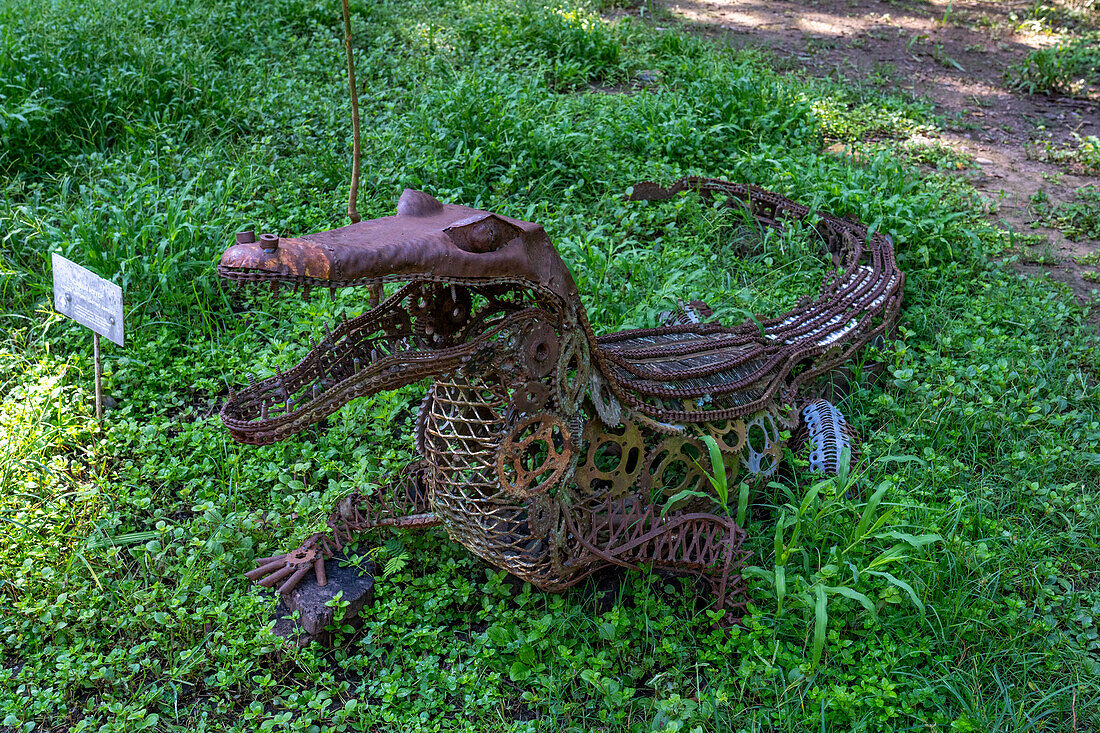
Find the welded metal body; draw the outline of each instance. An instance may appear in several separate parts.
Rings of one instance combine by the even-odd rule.
[[[258,445],[285,439],[356,398],[428,379],[432,380],[417,416],[416,443],[421,459],[383,489],[345,498],[329,520],[329,532],[314,535],[293,553],[263,559],[249,577],[287,593],[313,567],[323,583],[323,560],[360,532],[380,526],[417,527],[439,524],[474,554],[544,590],[562,591],[603,566],[649,564],[661,569],[699,574],[710,581],[721,606],[741,606],[744,532],[716,502],[706,474],[711,467],[703,436],[714,438],[728,474],[768,475],[776,469],[785,430],[793,429],[819,378],[892,329],[900,308],[904,277],[896,265],[891,241],[855,222],[824,215],[768,191],[713,179],[686,178],[666,189],[650,182],[634,186],[632,200],[664,200],[684,190],[726,197],[724,205],[744,207],[765,227],[799,219],[814,223],[836,265],[816,298],[806,298],[791,313],[729,327],[708,320],[709,307],[692,302],[660,328],[627,331],[596,337],[569,272],[540,225],[440,202],[420,192],[405,191],[396,215],[304,237],[244,239],[223,254],[218,273],[231,280],[309,288],[405,283],[376,307],[329,330],[299,364],[232,395],[220,414],[235,440]],[[822,420],[814,418],[838,435],[837,420]]]

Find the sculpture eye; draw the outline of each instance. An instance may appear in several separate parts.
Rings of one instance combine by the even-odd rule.
[[[459,248],[469,252],[478,253],[484,253],[494,251],[505,245],[520,234],[520,229],[492,214],[484,214],[458,222],[443,230]]]

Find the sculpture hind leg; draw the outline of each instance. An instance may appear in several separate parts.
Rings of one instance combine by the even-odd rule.
[[[440,521],[430,511],[424,477],[426,466],[421,462],[410,465],[398,479],[367,495],[356,492],[343,500],[327,520],[328,531],[316,533],[308,538],[299,548],[287,553],[256,560],[258,567],[244,575],[263,587],[271,587],[283,580],[278,589],[279,594],[289,593],[298,585],[312,567],[319,586],[327,584],[324,563],[358,535],[370,530],[382,527],[417,529],[438,525]]]
[[[656,569],[693,574],[706,579],[715,595],[718,609],[738,611],[744,607],[744,586],[740,571],[750,553],[741,549],[747,534],[732,518],[702,512],[673,512],[662,515],[658,507],[634,508],[633,502],[628,499],[592,514],[593,522],[586,532],[575,526],[570,529],[590,554],[608,563],[634,568],[641,564],[650,564]]]

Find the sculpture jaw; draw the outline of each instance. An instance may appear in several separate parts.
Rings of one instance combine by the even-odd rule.
[[[465,286],[415,282],[404,285],[374,309],[325,331],[319,343],[310,338],[312,350],[293,368],[257,382],[250,377],[248,388],[231,394],[221,411],[221,418],[235,440],[248,444],[266,444],[283,440],[330,415],[354,399],[393,390],[423,380],[451,374],[474,358],[484,358],[485,350],[541,310],[533,306],[522,290],[508,289],[483,295],[489,288],[477,288],[476,301]],[[477,302],[479,310],[472,312],[471,305]]]
[[[240,234],[237,243],[224,252],[217,267],[220,277],[237,283],[304,288],[337,288],[404,283],[382,304],[332,330],[296,366],[231,395],[220,414],[235,439],[248,443],[270,443],[283,439],[320,420],[356,397],[392,390],[426,378],[450,373],[477,351],[512,318],[539,301],[557,300],[556,309],[580,302],[573,279],[540,225],[457,205],[445,205],[425,193],[405,189],[394,215],[300,237]]]

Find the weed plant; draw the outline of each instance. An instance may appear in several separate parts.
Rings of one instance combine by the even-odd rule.
[[[1022,61],[1005,69],[1005,80],[1012,87],[1029,94],[1086,96],[1100,84],[1100,32],[1088,32],[1073,38],[1068,42],[1031,51]]]
[[[365,121],[363,216],[391,214],[402,186],[543,223],[571,267],[597,330],[649,325],[679,297],[704,298],[728,321],[783,308],[812,290],[821,274],[812,231],[762,235],[690,196],[654,205],[621,200],[631,183],[701,173],[762,185],[892,235],[908,280],[898,337],[853,366],[854,388],[840,407],[866,440],[852,476],[822,482],[799,462],[744,500],[734,477],[726,490],[751,535],[750,605],[742,625],[720,632],[708,597],[693,581],[645,573],[610,573],[558,596],[517,585],[437,532],[366,539],[357,552],[387,561],[360,633],[339,632],[335,649],[289,647],[270,633],[273,600],[240,577],[254,558],[295,547],[349,491],[382,482],[408,460],[419,385],[360,401],[298,440],[257,449],[232,443],[215,413],[244,370],[292,360],[322,319],[364,308],[363,293],[340,292],[334,302],[220,289],[213,266],[237,229],[299,233],[341,226],[350,151],[339,8],[326,0],[252,1],[86,0],[53,4],[0,0],[0,531],[0,728],[6,731],[779,730],[1083,731],[1100,727],[1100,557],[1100,402],[1095,334],[1068,293],[1047,282],[1023,279],[985,257],[1005,247],[962,184],[923,178],[885,149],[851,162],[822,152],[827,139],[887,134],[918,122],[920,106],[870,89],[847,90],[770,71],[766,58],[630,19],[608,20],[583,1],[399,0],[352,4]],[[49,252],[61,252],[125,287],[128,345],[106,348],[105,390],[117,401],[100,433],[90,416],[91,350],[88,332],[51,312]]]
[[[1072,200],[1051,205],[1049,198],[1037,197],[1034,207],[1038,222],[1059,229],[1071,240],[1089,239],[1093,240],[1100,239],[1100,188],[1091,185],[1082,187],[1075,192]]]

